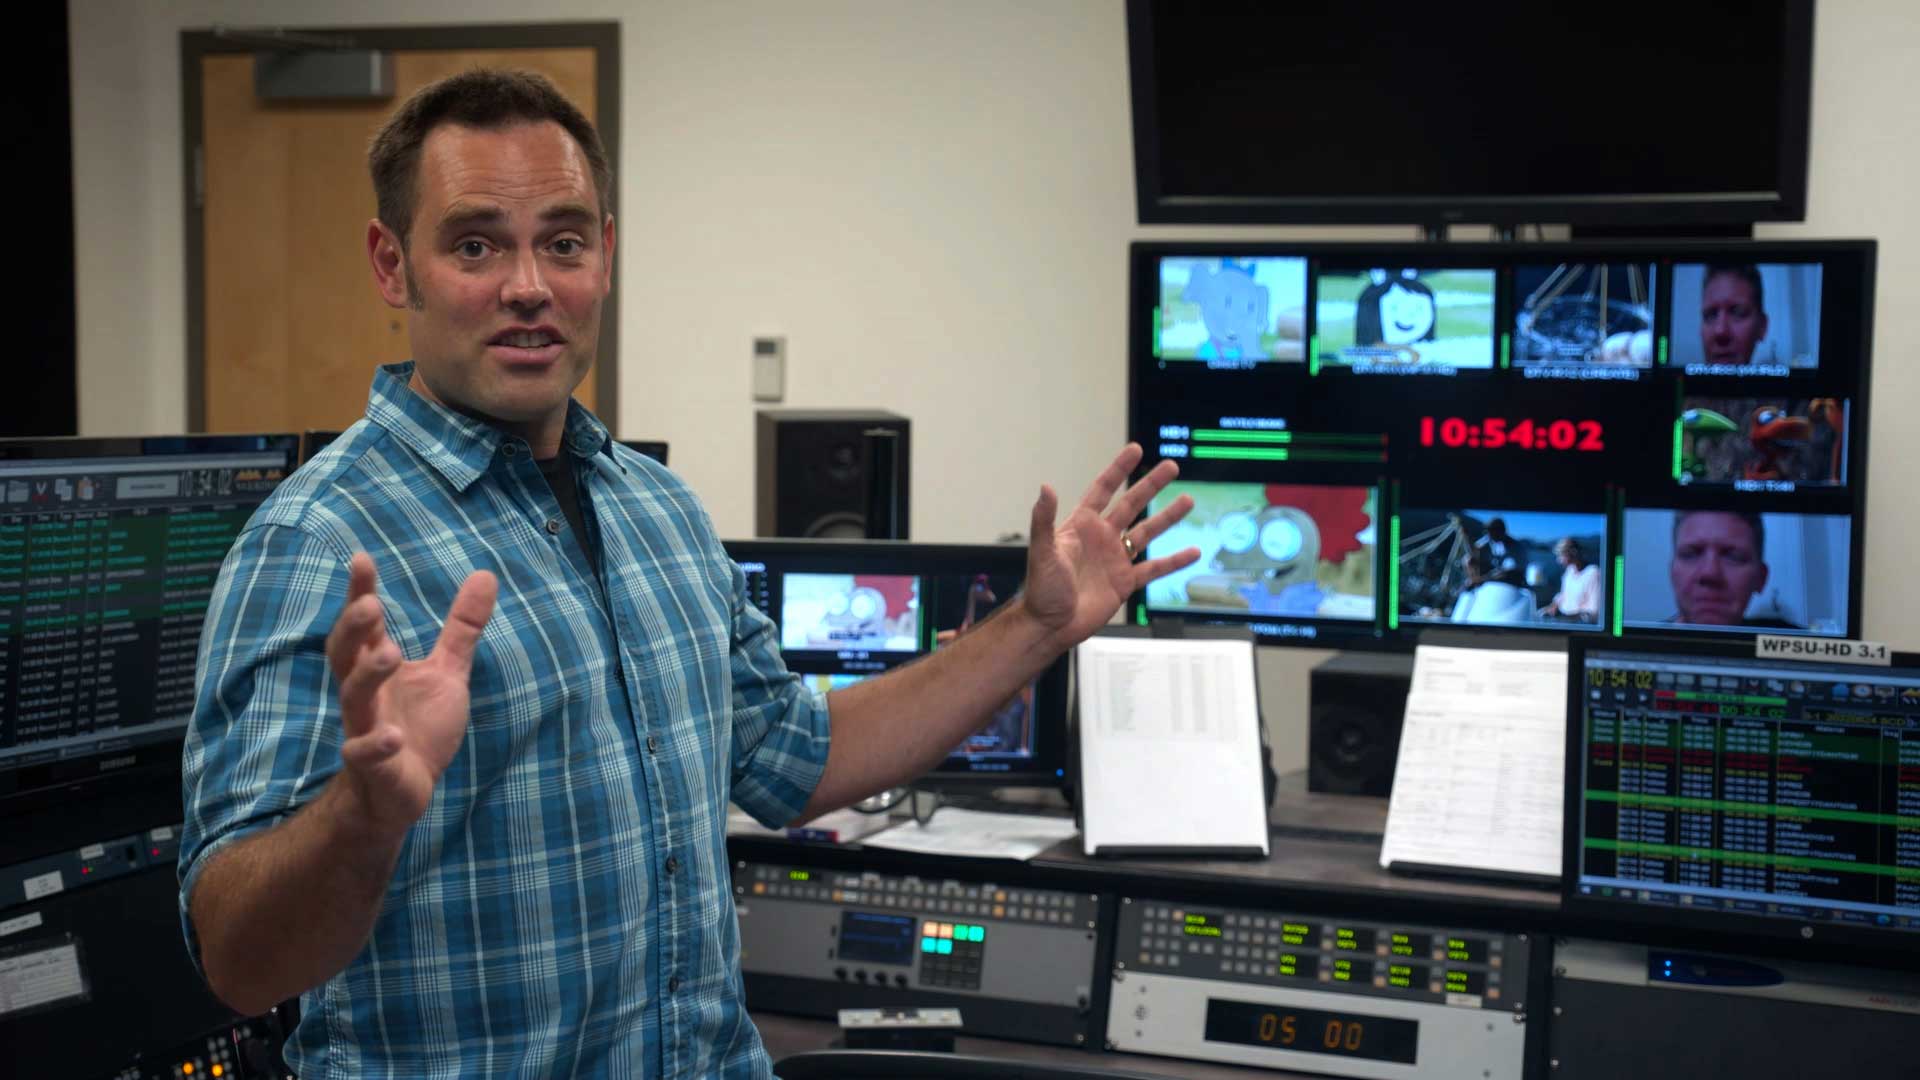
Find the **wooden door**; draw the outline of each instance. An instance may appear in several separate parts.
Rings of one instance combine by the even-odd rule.
[[[256,98],[251,54],[207,55],[201,61],[204,162],[202,430],[210,432],[340,430],[363,415],[373,369],[409,356],[404,314],[387,307],[376,291],[365,246],[365,226],[376,210],[365,154],[374,133],[404,97],[435,80],[475,66],[509,66],[544,73],[589,117],[596,116],[594,49],[576,48],[394,52],[396,95],[389,102],[272,104]],[[574,394],[589,409],[595,406],[595,378],[589,376]]]

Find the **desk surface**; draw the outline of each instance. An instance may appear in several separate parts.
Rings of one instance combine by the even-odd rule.
[[[1192,1080],[1276,1080],[1314,1075],[1263,1068],[1231,1066],[1155,1056],[1076,1049],[966,1036],[956,1038],[955,1052],[965,1054],[1037,1063],[1103,1067],[1129,1073]],[[779,1015],[756,1011],[751,1016],[775,1065],[787,1056],[806,1051],[828,1049],[841,1033],[835,1021]]]
[[[1438,921],[1466,915],[1513,928],[1544,924],[1560,910],[1558,889],[1390,873],[1379,866],[1380,837],[1386,818],[1386,799],[1307,792],[1304,772],[1281,778],[1270,815],[1272,830],[1271,854],[1266,859],[1161,856],[1091,857],[1082,854],[1078,836],[1059,842],[1025,864],[1033,871],[1074,878],[1092,890],[1151,895],[1169,889],[1256,890],[1263,902],[1347,910],[1356,907],[1388,908],[1433,907]],[[899,854],[849,845],[825,845],[843,860],[858,859],[862,851],[876,863],[898,862]],[[923,864],[931,859],[950,866],[994,866],[996,861],[919,855],[908,857]],[[752,849],[764,838],[740,837]],[[776,846],[791,843],[782,838],[771,840]]]

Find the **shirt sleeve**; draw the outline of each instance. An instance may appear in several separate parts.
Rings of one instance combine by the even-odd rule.
[[[270,524],[244,531],[224,562],[211,596],[199,648],[194,709],[185,738],[183,757],[184,818],[178,864],[180,915],[190,958],[200,966],[200,945],[188,911],[192,891],[211,854],[228,843],[276,824],[317,795],[340,768],[341,724],[336,690],[325,657],[325,638],[346,604],[348,564],[324,544],[290,527]]]
[[[816,788],[825,769],[830,737],[830,717],[824,696],[807,688],[799,677],[788,670],[780,657],[777,626],[747,599],[745,574],[737,565],[732,567],[732,749],[731,798],[763,825],[777,828],[795,820]]]

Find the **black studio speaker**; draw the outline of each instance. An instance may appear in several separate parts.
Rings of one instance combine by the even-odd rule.
[[[756,412],[756,535],[766,537],[907,539],[910,422],[892,411],[779,409]]]
[[[1390,792],[1412,672],[1411,655],[1341,654],[1315,667],[1310,676],[1309,791],[1386,797]]]

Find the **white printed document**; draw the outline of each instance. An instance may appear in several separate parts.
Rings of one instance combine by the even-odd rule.
[[[1095,636],[1076,647],[1083,847],[1086,853],[1207,852],[1266,855],[1269,849],[1253,645],[1245,640],[1163,639]]]
[[[1567,712],[1567,657],[1564,652],[1422,646],[1417,649],[1380,860],[1382,866],[1431,867],[1545,878],[1560,877]]]

